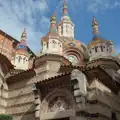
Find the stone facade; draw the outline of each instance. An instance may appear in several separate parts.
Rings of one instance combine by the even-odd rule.
[[[31,69],[24,70],[25,65],[19,69],[13,66],[8,58],[0,53],[0,114],[8,114],[12,116],[14,120],[49,120],[53,119],[60,120],[119,120],[120,118],[120,62],[119,57],[112,57],[113,45],[111,41],[104,40],[99,34],[98,23],[94,17],[92,25],[94,35],[91,43],[87,46],[82,43],[74,38],[74,26],[68,15],[68,9],[66,3],[64,3],[63,10],[63,14],[62,18],[58,24],[56,22],[56,17],[54,13],[52,16],[50,22],[50,29],[48,33],[43,37],[41,41],[42,45],[42,49],[40,57],[35,58],[33,64],[31,64]],[[23,52],[19,49],[16,54],[22,55],[23,53],[26,54],[26,48],[25,44],[22,44],[24,47]],[[106,43],[110,43],[105,48],[101,50],[99,45],[106,45]],[[21,41],[25,43],[26,38],[23,34]],[[19,44],[18,43],[18,48],[21,48],[21,44]],[[21,66],[24,64],[16,64]],[[63,34],[61,33],[67,31]],[[66,26],[69,24],[70,26]],[[106,54],[106,50],[108,54]]]
[[[21,72],[11,76],[5,74],[7,69],[1,69],[1,75],[6,76],[5,78],[1,76],[1,89],[0,93],[1,93],[0,105],[1,113],[9,114],[13,116],[14,120],[25,120],[32,119],[30,120],[49,119],[77,119],[88,120],[86,119],[95,120],[107,120],[111,119],[111,116],[113,112],[116,114],[116,118],[119,119],[120,117],[120,100],[118,94],[120,89],[120,85],[117,83],[112,85],[115,85],[116,89],[111,89],[111,84],[115,82],[109,75],[107,75],[103,69],[98,66],[90,67],[91,62],[85,67],[71,66],[69,61],[67,64],[69,65],[62,65],[66,60],[62,61],[55,55],[48,55],[38,58],[39,62],[39,67],[37,64],[37,59],[34,66],[36,68],[26,71],[21,71]],[[42,57],[46,60],[44,64],[41,64]],[[106,84],[105,79],[108,83],[111,78],[111,82],[110,86]],[[113,64],[114,69],[119,66]],[[6,59],[7,67],[10,66],[7,62],[7,57]],[[10,73],[8,68],[7,73]],[[101,59],[100,61],[96,61],[102,63]],[[1,60],[3,57],[1,54]],[[53,63],[51,59],[51,58],[53,58]],[[54,62],[56,58],[57,62]],[[0,62],[2,65],[2,60]],[[118,62],[114,64],[119,64]],[[5,81],[6,78],[6,83]]]

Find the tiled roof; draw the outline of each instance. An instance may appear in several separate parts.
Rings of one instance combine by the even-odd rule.
[[[69,60],[62,55],[52,54],[44,54],[42,55],[37,57],[35,60],[42,58],[46,56],[51,56],[62,57],[66,60],[68,61]]]
[[[98,58],[100,59],[89,61],[86,65],[80,66],[66,65],[61,65],[61,69],[63,66],[63,70],[65,66],[67,68],[77,69],[84,72],[89,71],[91,71],[89,70],[96,68],[94,69],[98,68],[102,69],[101,66],[102,65],[96,64],[99,60],[111,60],[115,61],[117,60],[110,58],[112,59],[104,58]],[[57,74],[57,75],[50,77],[46,79],[40,80],[36,79],[32,79],[31,82],[32,83],[44,82],[50,80],[54,79],[55,78],[61,77],[66,75],[71,74],[71,71],[68,72],[67,70],[66,72],[62,72]],[[34,69],[30,69],[25,71],[26,70],[18,70],[12,69],[9,74],[11,74],[7,77],[10,77],[22,74],[33,70],[34,72]],[[91,64],[92,63],[94,64]]]
[[[100,58],[90,61],[87,63],[85,64],[88,65],[92,63],[95,63],[101,60],[107,61],[110,60],[116,62],[120,67],[120,63],[119,60],[114,57],[110,56],[112,57],[102,58]]]
[[[32,83],[40,83],[49,81],[54,79],[57,78],[65,76],[71,74],[71,72],[65,72],[63,73],[59,73],[58,75],[51,77],[50,77],[46,79],[40,80],[42,81],[35,79],[33,79],[29,82]]]

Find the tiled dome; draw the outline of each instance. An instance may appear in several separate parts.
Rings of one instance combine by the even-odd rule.
[[[23,50],[27,50],[27,47],[25,43],[19,43],[16,48],[18,50],[19,49]]]
[[[26,40],[27,36],[26,34],[26,30],[25,28],[21,36],[21,41],[20,42],[16,47],[16,52],[26,52],[27,50]]]
[[[89,48],[96,45],[97,44],[101,43],[105,43],[106,41],[101,35],[99,31],[99,25],[95,17],[93,17],[92,25],[93,29],[93,36],[92,41],[88,44],[88,48]]]

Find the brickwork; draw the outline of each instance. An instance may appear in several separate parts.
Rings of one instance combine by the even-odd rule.
[[[1,30],[0,31],[0,53],[2,53],[4,55],[11,61],[12,55],[15,51],[15,47],[19,42],[19,41],[15,39],[6,33]],[[32,54],[32,57],[29,62],[29,68],[28,66],[29,69],[32,68],[33,62],[33,57],[37,57],[36,56],[28,47],[29,52],[33,53]]]
[[[14,51],[13,45],[13,41],[10,39],[6,37],[8,36],[4,35],[1,34],[0,37],[0,53],[1,53],[8,57],[9,60],[11,60],[11,56]]]

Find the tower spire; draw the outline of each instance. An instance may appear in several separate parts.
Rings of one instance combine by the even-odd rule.
[[[50,32],[57,32],[56,23],[56,17],[54,11],[53,13],[50,20]]]
[[[66,0],[64,0],[63,9],[63,16],[68,16],[68,8],[66,2]]]
[[[28,51],[27,44],[26,46],[27,35],[26,28],[24,28],[24,30],[21,35],[20,41],[16,47],[15,51],[12,57],[15,59],[11,61],[12,63],[15,67],[15,69],[20,69],[27,70],[29,67],[29,59],[30,55]]]
[[[21,41],[26,41],[27,37],[26,27],[25,29],[24,27],[24,30],[21,36]]]
[[[22,51],[20,50],[24,51],[25,50],[26,52],[27,48],[26,44],[27,36],[26,28],[24,28],[24,30],[21,35],[20,43],[17,45],[16,50],[19,50]]]
[[[93,34],[99,34],[99,24],[95,17],[93,15],[92,26],[93,30]]]

